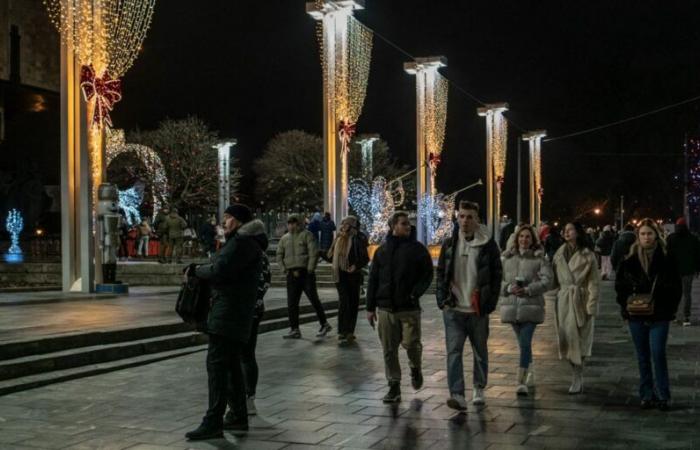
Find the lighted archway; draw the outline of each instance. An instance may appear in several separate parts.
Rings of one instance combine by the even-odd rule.
[[[161,159],[154,150],[149,147],[139,144],[134,144],[126,143],[125,138],[124,130],[120,129],[108,129],[106,135],[107,139],[106,148],[106,167],[119,155],[125,153],[135,153],[145,166],[147,171],[153,178],[151,181],[153,186],[153,216],[162,208],[161,199],[166,199],[168,195],[168,182]]]

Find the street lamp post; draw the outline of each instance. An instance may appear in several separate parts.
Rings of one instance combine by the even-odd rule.
[[[230,139],[212,146],[214,148],[218,150],[218,220],[222,221],[224,212],[230,201],[230,156],[231,148],[237,144],[236,139]]]

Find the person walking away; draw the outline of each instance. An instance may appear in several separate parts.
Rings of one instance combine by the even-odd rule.
[[[615,239],[614,234],[610,225],[605,225],[600,237],[597,239],[595,247],[597,252],[600,256],[601,262],[601,276],[602,280],[606,280],[610,279],[613,272],[613,269],[611,261],[611,254]]]
[[[207,257],[211,258],[216,250],[216,219],[212,217],[209,221],[202,224],[199,230],[199,237]]]
[[[479,204],[461,200],[457,215],[459,231],[443,243],[438,261],[436,298],[438,307],[443,311],[447,357],[447,377],[450,396],[446,404],[451,408],[461,411],[466,410],[463,356],[465,341],[469,338],[473,356],[473,393],[472,404],[477,405],[485,404],[484,390],[488,379],[488,356],[489,314],[495,310],[498,301],[503,273],[499,249],[495,241],[489,237],[488,229],[479,222]]]
[[[628,255],[622,262],[617,273],[615,285],[622,318],[627,322],[636,350],[640,376],[639,392],[641,409],[649,409],[656,406],[663,411],[669,410],[671,398],[666,350],[670,321],[674,319],[681,297],[681,276],[678,270],[677,260],[670,247],[667,254],[659,226],[652,219],[643,219],[637,229],[636,241],[632,246]],[[651,307],[642,314],[627,307],[630,299],[641,295],[651,299]]]
[[[583,369],[585,358],[591,357],[594,331],[594,320],[597,310],[599,295],[600,275],[590,241],[580,223],[567,223],[564,230],[565,243],[556,253],[553,260],[554,287],[558,288],[555,313],[555,328],[558,338],[559,358],[568,360],[572,369],[572,382],[568,392],[573,395],[583,393]]]
[[[635,228],[632,224],[628,223],[623,228],[623,230],[618,237],[613,246],[611,254],[611,263],[613,267],[613,271],[617,271],[621,262],[628,254],[631,246],[635,241],[636,237],[635,232]]]
[[[545,311],[545,305],[544,294],[551,286],[553,275],[551,267],[537,238],[535,230],[529,225],[521,225],[516,232],[516,238],[512,246],[502,253],[503,261],[503,278],[499,302],[499,310],[502,323],[509,323],[514,330],[520,351],[520,358],[516,381],[517,385],[516,394],[521,395],[529,395],[529,388],[534,387],[534,373],[532,369],[532,341],[537,324],[544,323]]]
[[[551,262],[555,253],[564,243],[560,230],[555,224],[550,227],[550,231],[544,241],[544,249],[548,260]]]
[[[320,212],[315,212],[312,217],[307,227],[307,228],[312,234],[318,246],[320,243],[320,232],[321,228],[320,225],[322,217]]]
[[[169,263],[172,263],[174,259],[176,263],[181,264],[182,262],[182,249],[184,238],[184,231],[187,226],[187,221],[178,214],[178,210],[176,208],[172,208],[166,220],[167,235],[167,239],[170,255]]]
[[[326,254],[328,250],[332,244],[334,237],[334,233],[336,230],[336,226],[329,212],[325,212],[322,220],[319,225],[320,233],[319,244],[319,248],[322,254]]]
[[[314,239],[311,233],[303,227],[298,216],[292,214],[288,219],[287,224],[288,232],[282,236],[277,247],[276,257],[279,267],[286,275],[288,313],[291,331],[283,338],[288,339],[301,339],[301,334],[299,327],[299,304],[302,292],[304,292],[314,308],[321,327],[316,337],[324,337],[333,329],[328,322],[317,292],[315,271],[318,259],[318,250]]]
[[[359,229],[359,220],[353,216],[348,216],[342,220],[339,231],[328,252],[328,257],[332,263],[333,282],[335,282],[339,298],[338,323],[338,342],[340,346],[351,345],[355,340],[355,333],[360,297],[360,291],[363,280],[362,269],[370,262],[367,250],[368,244],[367,238]]]
[[[147,219],[143,219],[138,227],[139,235],[138,248],[137,255],[139,256],[148,257],[148,249],[149,241],[152,230],[149,224]]]
[[[159,243],[158,260],[159,263],[166,263],[168,255],[168,238],[167,219],[170,212],[168,207],[164,207],[157,214],[153,224],[153,228],[157,234]]]
[[[403,212],[395,212],[388,221],[389,231],[386,240],[376,251],[371,265],[367,291],[367,319],[373,330],[376,322],[384,357],[385,373],[389,388],[388,392],[383,398],[383,403],[396,403],[401,401],[400,383],[402,377],[398,354],[399,344],[405,349],[408,355],[412,387],[417,390],[423,386],[422,363],[421,318],[420,298],[430,286],[433,276],[433,266],[431,257],[426,247],[415,239],[407,213]]]
[[[258,282],[262,268],[262,250],[256,238],[258,225],[252,221],[252,214],[246,205],[234,204],[225,209],[224,219],[227,241],[210,264],[201,265],[194,268],[195,276],[208,283],[212,291],[211,306],[207,322],[207,331],[209,338],[207,361],[209,400],[208,409],[199,427],[185,435],[188,440],[201,440],[223,437],[223,429],[243,432],[248,430],[248,419],[244,378],[242,370],[242,355],[250,337],[257,296]],[[224,419],[227,403],[232,406],[232,411]],[[186,274],[192,271],[191,265]]]
[[[685,219],[681,217],[676,222],[674,232],[669,235],[668,240],[668,248],[669,254],[673,256],[678,272],[681,276],[683,297],[682,298],[683,306],[682,310],[683,316],[683,326],[691,326],[692,298],[692,288],[693,280],[697,275],[700,270],[700,240],[689,231]]]

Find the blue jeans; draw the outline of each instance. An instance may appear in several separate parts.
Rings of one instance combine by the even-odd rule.
[[[489,320],[488,316],[479,317],[474,314],[462,313],[446,307],[443,312],[443,318],[445,326],[446,339],[448,384],[450,393],[464,395],[465,389],[463,362],[463,352],[466,339],[468,337],[472,348],[473,358],[473,386],[480,388],[485,388],[487,382],[488,370],[488,356],[487,341],[489,333]]]
[[[520,360],[519,367],[527,369],[532,361],[532,341],[537,323],[527,322],[525,323],[513,323],[512,326],[517,338],[520,351]]]
[[[655,391],[659,400],[670,400],[669,378],[666,354],[666,346],[669,329],[669,321],[653,322],[637,321],[629,320],[629,327],[636,350],[640,375],[640,383],[639,392],[642,400],[651,400],[654,396]],[[652,373],[652,361],[653,365],[654,377]]]

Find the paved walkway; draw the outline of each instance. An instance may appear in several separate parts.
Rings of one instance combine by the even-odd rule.
[[[282,331],[261,335],[258,344],[261,373],[257,403],[259,411],[247,436],[241,439],[229,434],[223,439],[200,443],[187,443],[182,436],[198,424],[206,406],[206,374],[203,353],[0,397],[0,449],[58,448],[89,449],[185,449],[242,448],[259,450],[274,449],[426,449],[595,448],[606,449],[649,448],[700,449],[699,379],[700,327],[673,326],[668,346],[674,403],[672,412],[640,411],[636,395],[637,371],[632,343],[618,316],[611,283],[604,283],[601,315],[597,323],[594,355],[585,371],[585,394],[578,396],[568,396],[569,368],[557,358],[549,301],[547,320],[535,334],[534,355],[538,389],[533,397],[517,399],[513,379],[517,363],[517,348],[511,330],[492,317],[489,345],[491,366],[486,407],[470,407],[466,414],[457,414],[445,406],[446,395],[444,333],[441,319],[432,298],[423,298],[424,363],[425,387],[414,393],[407,378],[403,383],[403,403],[393,408],[380,403],[386,389],[380,346],[376,335],[362,319],[358,325],[359,342],[357,348],[338,348],[332,338],[315,340],[316,324],[302,326],[305,339],[294,341],[281,340]],[[466,354],[467,385],[471,379],[471,354]]]

